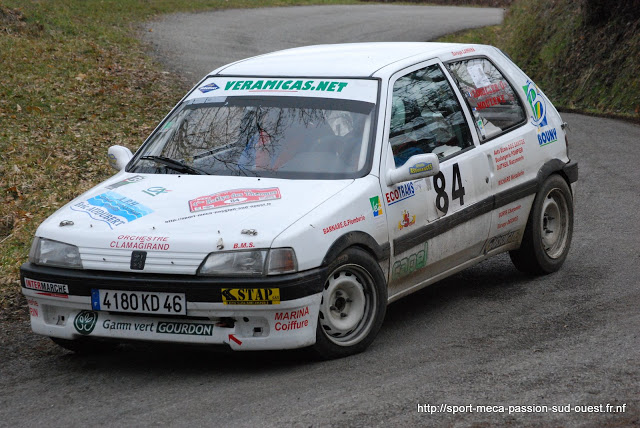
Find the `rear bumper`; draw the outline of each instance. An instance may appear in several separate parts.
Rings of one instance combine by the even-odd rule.
[[[98,272],[44,267],[26,263],[21,268],[22,291],[28,301],[33,331],[38,334],[66,339],[95,338],[202,344],[228,344],[233,350],[258,350],[299,348],[314,344],[317,320],[325,271],[320,268],[297,274],[253,279],[217,279],[186,276],[129,274],[118,272]],[[185,293],[187,302],[187,316],[143,315],[92,310],[91,290],[100,288],[116,290],[138,290]],[[281,299],[278,304],[228,305],[222,301],[221,289],[230,288],[279,288]],[[39,289],[33,288],[34,281],[47,284]],[[32,280],[27,289],[25,279]]]

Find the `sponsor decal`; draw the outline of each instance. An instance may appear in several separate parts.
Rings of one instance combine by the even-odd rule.
[[[157,329],[157,333],[164,334],[177,334],[184,335],[207,336],[212,336],[214,327],[212,324],[196,323],[170,322],[166,322],[158,322]]]
[[[163,187],[151,187],[145,190],[142,190],[142,192],[154,197],[160,194],[167,193],[171,191]]]
[[[513,213],[521,209],[521,205],[517,205],[517,206],[502,210],[499,214],[498,217],[501,218],[506,215],[512,214]]]
[[[244,80],[239,81],[229,81],[225,83],[225,91],[240,91],[263,92],[286,92],[309,91],[334,92],[340,92],[348,86],[347,82],[330,81],[298,80]]]
[[[376,217],[380,216],[383,214],[382,205],[380,202],[380,198],[377,196],[370,198],[370,202],[373,213],[373,216]]]
[[[511,243],[516,242],[519,238],[519,231],[512,231],[492,238],[486,243],[484,251],[485,253],[502,246]]]
[[[517,216],[513,216],[515,217],[510,218],[506,221],[498,224],[496,229],[500,229],[505,227],[509,225],[518,221],[519,219],[519,217]]]
[[[411,216],[407,210],[403,210],[402,216],[403,214],[403,216],[401,221],[399,221],[398,226],[398,230],[402,230],[404,228],[409,227],[415,224],[416,220],[416,216],[415,215]]]
[[[302,319],[309,315],[309,309],[307,305],[306,307],[296,310],[284,312],[276,312],[275,315],[275,327],[274,325],[276,331],[287,331],[300,329],[309,326],[309,319]]]
[[[233,249],[256,248],[253,242],[248,242],[250,243],[234,243],[233,245]]]
[[[43,292],[37,292],[36,294],[43,296],[50,297],[66,299],[67,299],[70,297],[66,294],[62,294]]]
[[[505,89],[506,88],[506,84],[503,80],[498,83],[491,84],[487,86],[475,89],[471,89],[471,91],[466,93],[468,97],[478,98],[486,96],[491,95]]]
[[[544,130],[540,131],[537,135],[538,141],[540,146],[544,146],[546,145],[557,141],[557,128],[553,128],[549,130]]]
[[[522,87],[533,113],[531,117],[531,122],[539,128],[547,126],[546,106],[546,102],[539,89],[533,82],[527,80],[526,84]]]
[[[68,285],[64,284],[53,283],[36,280],[25,278],[25,288],[27,288],[47,292],[45,293],[65,294],[69,294]]]
[[[463,55],[463,54],[475,52],[475,49],[472,47],[468,48],[467,48],[457,51],[453,51],[451,52],[454,57],[457,56]]]
[[[70,207],[73,211],[84,212],[92,218],[92,219],[106,223],[111,229],[135,220],[153,212],[153,210],[143,205],[136,201],[114,192],[109,191],[91,198],[86,201],[82,201]]]
[[[214,211],[203,212],[187,216],[174,219],[166,220],[165,223],[172,223],[176,222],[195,218],[214,214],[218,214],[236,211],[239,210],[247,209],[251,208],[252,209],[269,206],[272,204],[269,202],[259,204],[251,205],[244,205],[242,206],[223,209],[218,209]]]
[[[360,216],[352,219],[348,219],[322,229],[325,235],[326,234],[349,226],[365,220],[365,215]]]
[[[219,89],[219,86],[212,82],[198,89],[203,93],[206,93]]]
[[[189,207],[191,212],[195,212],[214,209],[236,205],[247,204],[257,202],[280,199],[281,195],[279,188],[266,188],[262,189],[238,189],[215,193],[210,195],[199,197],[189,201]]]
[[[238,289],[224,288],[221,290],[222,296],[222,300],[224,304],[248,305],[269,304],[280,304],[280,291],[278,288],[256,289]]]
[[[524,170],[523,172],[522,170],[518,172],[505,177],[501,179],[499,179],[498,184],[499,186],[507,183],[520,177],[524,175]]]
[[[415,190],[413,181],[408,183],[398,185],[396,189],[392,191],[385,194],[386,201],[389,206],[415,196]]]
[[[392,270],[392,279],[398,279],[408,275],[427,266],[427,254],[428,244],[425,242],[420,250],[394,263]]]
[[[500,96],[493,97],[486,100],[480,101],[477,104],[475,110],[480,110],[488,108],[493,106],[498,105],[506,101],[506,99],[505,95],[498,95]]]
[[[115,155],[110,153],[107,156],[110,167],[117,169],[117,159]]]
[[[93,311],[83,310],[76,315],[73,323],[75,328],[77,332],[83,335],[89,335],[94,329],[96,325],[98,318],[98,313]]]
[[[133,235],[119,235],[117,240],[111,241],[109,245],[112,248],[122,249],[141,250],[166,251],[170,249],[170,245],[167,241],[170,239],[165,236],[155,236]]]
[[[27,302],[29,307],[29,312],[31,317],[39,317],[39,305],[37,301],[33,299],[27,298]]]
[[[497,170],[513,165],[524,160],[524,148],[525,140],[521,139],[516,141],[495,149],[493,152]]]
[[[125,185],[134,183],[139,182],[145,179],[145,177],[143,176],[137,175],[128,178],[124,180],[114,183],[105,187],[108,189],[115,189],[117,188]],[[115,161],[115,155],[114,157],[114,163]]]
[[[411,174],[415,174],[427,171],[431,171],[433,168],[432,163],[419,162],[409,168],[409,173]]]

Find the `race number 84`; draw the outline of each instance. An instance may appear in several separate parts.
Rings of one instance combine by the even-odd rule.
[[[441,171],[433,177],[433,182],[436,193],[436,206],[438,210],[445,214],[448,212],[449,206],[449,196],[446,190],[446,182],[445,177],[442,171]],[[452,200],[460,199],[460,205],[464,205],[465,188],[462,184],[460,169],[458,163],[453,164],[453,173],[451,189],[451,196]]]

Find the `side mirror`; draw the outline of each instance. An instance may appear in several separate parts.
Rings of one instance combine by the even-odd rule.
[[[387,187],[398,183],[432,176],[438,174],[440,170],[438,156],[432,153],[420,154],[411,156],[402,166],[387,171],[386,181]]]
[[[117,145],[111,146],[108,150],[108,160],[110,166],[118,171],[120,171],[124,169],[133,156],[132,152],[128,148]]]

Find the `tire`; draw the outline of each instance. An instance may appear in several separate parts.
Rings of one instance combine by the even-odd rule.
[[[373,257],[363,250],[353,247],[345,250],[329,265],[328,274],[325,280],[316,333],[316,343],[313,347],[314,352],[323,359],[340,358],[362,352],[373,342],[383,322],[387,304],[387,294],[386,281],[380,267]]]
[[[117,343],[111,342],[92,340],[71,340],[54,337],[50,337],[51,340],[59,346],[78,354],[89,355],[94,354],[109,353],[115,350],[117,346]]]
[[[543,184],[534,201],[525,230],[520,248],[509,253],[512,261],[516,268],[525,273],[536,275],[548,274],[558,271],[566,259],[571,244],[574,219],[572,194],[567,183],[561,176],[553,174]]]

